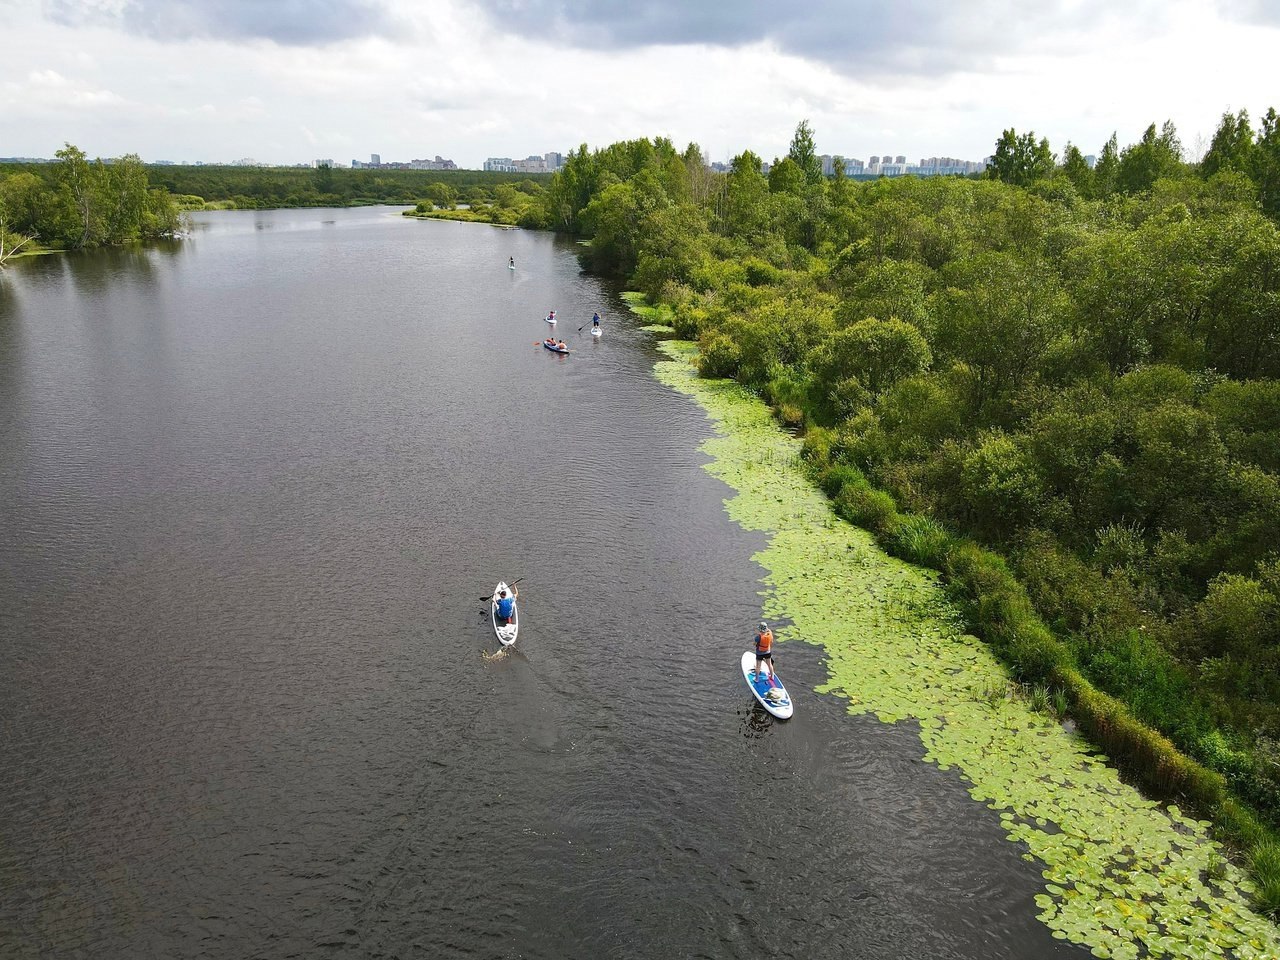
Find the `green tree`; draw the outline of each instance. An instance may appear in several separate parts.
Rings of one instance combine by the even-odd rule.
[[[999,431],[993,431],[979,437],[977,443],[964,456],[961,475],[961,489],[969,516],[968,521],[985,540],[997,542],[1032,523],[1040,509],[1044,496],[1044,486],[1034,460],[1024,443]]]
[[[722,186],[722,178],[713,172],[703,156],[703,152],[700,145],[690,142],[680,159],[682,169],[686,180],[682,193],[697,205],[706,205]]]
[[[803,193],[806,182],[803,168],[789,156],[775,162],[771,167],[768,176],[769,191],[774,194],[787,193],[798,196]]]
[[[694,268],[706,258],[708,228],[704,216],[699,208],[689,202],[655,208],[645,221],[638,247],[634,280],[638,288],[656,299],[663,294],[668,283],[689,284],[693,282]]]
[[[31,172],[25,171],[0,179],[0,203],[7,212],[8,228],[13,232],[54,239],[59,233],[53,220],[57,211],[55,198],[44,181]]]
[[[1185,531],[1193,541],[1206,538],[1211,532],[1211,513],[1207,508],[1221,494],[1230,466],[1225,445],[1218,434],[1214,418],[1207,413],[1176,399],[1165,401],[1152,409],[1136,414],[1133,433],[1135,450],[1132,467],[1132,484],[1141,510],[1140,519],[1153,529],[1164,526]]]
[[[921,329],[925,328],[930,318],[926,290],[933,278],[932,271],[921,264],[905,260],[885,259],[865,262],[840,278],[842,290],[846,293],[836,311],[837,318],[844,323],[853,323],[870,316],[882,316],[903,320]]]
[[[599,188],[600,170],[596,157],[589,153],[586,143],[567,156],[564,167],[553,176],[551,185],[547,192],[547,203],[552,221],[557,229],[572,233],[579,232],[579,214],[589,204]]]
[[[143,238],[172,237],[190,227],[189,218],[185,217],[172,196],[164,188],[148,189],[141,234]]]
[[[591,243],[585,253],[594,271],[623,278],[629,278],[638,266],[639,252],[650,218],[658,211],[671,206],[671,201],[664,188],[660,174],[652,166],[642,170],[629,180],[608,185],[581,213],[582,228],[591,235]]]
[[[425,191],[427,198],[431,200],[434,205],[446,209],[452,209],[456,206],[457,195],[453,188],[442,182],[437,181],[429,185]]]
[[[755,239],[765,228],[769,219],[769,199],[770,185],[761,172],[762,166],[760,158],[750,151],[745,151],[733,158],[728,176],[726,193],[719,224],[723,233],[748,240]]]
[[[55,176],[62,189],[65,200],[75,224],[70,242],[77,249],[95,246],[101,243],[106,234],[103,205],[103,188],[100,163],[90,164],[84,152],[68,143],[54,154],[60,161],[56,168]]]
[[[1148,127],[1139,143],[1127,147],[1121,152],[1116,184],[1123,193],[1134,193],[1149,191],[1157,179],[1180,176],[1186,169],[1182,159],[1182,148],[1172,121],[1166,121],[1158,133],[1154,122]]]
[[[1075,145],[1068,143],[1064,149],[1060,168],[1063,174],[1074,186],[1082,196],[1089,197],[1093,195],[1094,189],[1094,181],[1093,172],[1089,167],[1082,153]]]
[[[1038,369],[1050,344],[1065,332],[1070,302],[1050,268],[1004,253],[991,252],[953,263],[946,272],[947,289],[937,300],[934,346],[938,353],[966,363],[974,371],[974,407],[979,408],[1001,396],[1018,390]]]
[[[137,239],[143,236],[146,230],[145,218],[148,208],[148,175],[137,154],[129,154],[115,160],[105,167],[105,227],[107,239],[112,242],[128,239]]]
[[[1280,121],[1274,108],[1269,108],[1263,117],[1255,151],[1253,178],[1259,189],[1261,208],[1272,218],[1280,220]]]
[[[1201,174],[1205,179],[1223,170],[1233,170],[1248,175],[1252,174],[1254,167],[1254,139],[1247,111],[1242,109],[1236,116],[1224,112],[1208,150],[1198,166]]]
[[[1189,319],[1195,333],[1203,340],[1206,363],[1237,379],[1280,378],[1280,337],[1276,328],[1280,308],[1280,231],[1274,223],[1251,211],[1237,211],[1232,215],[1221,217],[1200,226],[1199,231],[1206,239],[1205,252],[1197,257],[1193,277],[1203,285],[1201,295],[1191,304],[1195,312]]]
[[[988,169],[989,176],[1007,183],[1025,187],[1036,181],[1050,177],[1055,169],[1055,161],[1046,137],[1036,141],[1033,130],[1020,136],[1011,128],[1004,131],[997,141],[991,164]]]
[[[517,208],[524,202],[522,193],[514,186],[507,184],[501,184],[494,188],[494,205],[500,208],[509,209]]]
[[[324,163],[316,165],[312,172],[312,181],[315,188],[319,193],[328,193],[332,192],[334,185],[334,174],[331,165]]]
[[[822,179],[822,168],[821,161],[817,155],[813,132],[807,120],[802,120],[797,125],[787,155],[798,167],[807,183],[816,184]]]
[[[842,206],[848,202],[853,188],[853,184],[848,177],[846,169],[846,159],[838,155],[832,159],[832,175],[829,187],[829,196],[833,205]]]
[[[1112,135],[1104,145],[1094,168],[1094,185],[1093,196],[1105,198],[1117,191],[1120,162],[1117,135],[1114,131]]]
[[[2,194],[0,194],[0,268],[4,267],[8,261],[34,240],[33,236],[20,234],[13,226],[12,218],[9,216],[8,207]]]
[[[895,318],[884,320],[869,317],[829,336],[814,351],[811,362],[817,374],[819,387],[831,391],[851,377],[874,395],[904,378],[924,372],[932,362],[932,355],[924,336],[911,324]]]

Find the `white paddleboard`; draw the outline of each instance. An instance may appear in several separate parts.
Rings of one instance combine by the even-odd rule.
[[[747,683],[756,699],[770,714],[779,719],[789,719],[793,712],[792,702],[780,679],[775,675],[771,680],[767,674],[757,677],[755,670],[755,655],[753,651],[743,652],[741,662],[742,672]]]
[[[602,337],[603,332],[601,328],[597,327],[593,327],[591,331],[591,336],[598,339],[598,338]]]
[[[509,646],[515,642],[518,634],[518,602],[513,603],[513,614],[510,624],[499,623],[498,610],[498,592],[503,590],[512,593],[505,582],[498,582],[491,599],[491,618],[495,634],[502,646]]]

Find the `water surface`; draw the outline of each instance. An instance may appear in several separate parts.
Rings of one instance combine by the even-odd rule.
[[[784,644],[778,662],[798,705],[795,720],[778,725],[754,706],[737,665],[760,609],[759,537],[735,527],[721,507],[730,490],[701,470],[708,423],[696,405],[653,380],[654,348],[610,291],[579,271],[573,244],[538,233],[404,219],[394,209],[202,213],[190,240],[159,247],[23,260],[0,277],[0,771],[0,956],[49,957],[1075,957],[1034,919],[1040,875],[954,774],[923,763],[915,731],[844,715],[842,702],[808,692],[827,678],[817,650]],[[521,634],[512,657],[486,662],[496,644],[479,600],[497,579],[521,579]],[[552,308],[573,355],[558,357],[536,346]],[[598,308],[606,320],[602,343],[577,330]]]

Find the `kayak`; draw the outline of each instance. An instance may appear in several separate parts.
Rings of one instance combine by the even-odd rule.
[[[793,712],[792,702],[780,679],[776,675],[770,680],[768,674],[758,677],[755,672],[755,655],[753,651],[743,652],[741,663],[743,675],[757,701],[772,715],[779,719],[789,719]]]
[[[509,269],[514,271],[516,269],[514,264],[509,264]]]
[[[545,349],[558,353],[567,355],[571,352],[569,348],[561,348],[557,346],[553,346],[544,341],[542,344]]]
[[[510,624],[500,624],[498,616],[498,592],[504,590],[511,592],[505,582],[498,582],[491,599],[491,617],[495,634],[503,646],[509,646],[516,641],[518,630],[518,602],[513,603],[513,614]]]
[[[591,336],[597,339],[601,338],[603,333],[602,328],[597,327],[593,327],[591,331]]]
[[[556,325],[557,319],[550,316],[543,319],[547,322],[552,325]]]

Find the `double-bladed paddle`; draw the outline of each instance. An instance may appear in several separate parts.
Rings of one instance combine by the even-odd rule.
[[[494,594],[492,591],[489,595],[483,596],[479,598],[483,601],[492,600]],[[519,578],[507,586],[514,587],[515,585],[523,580],[523,577]]]

